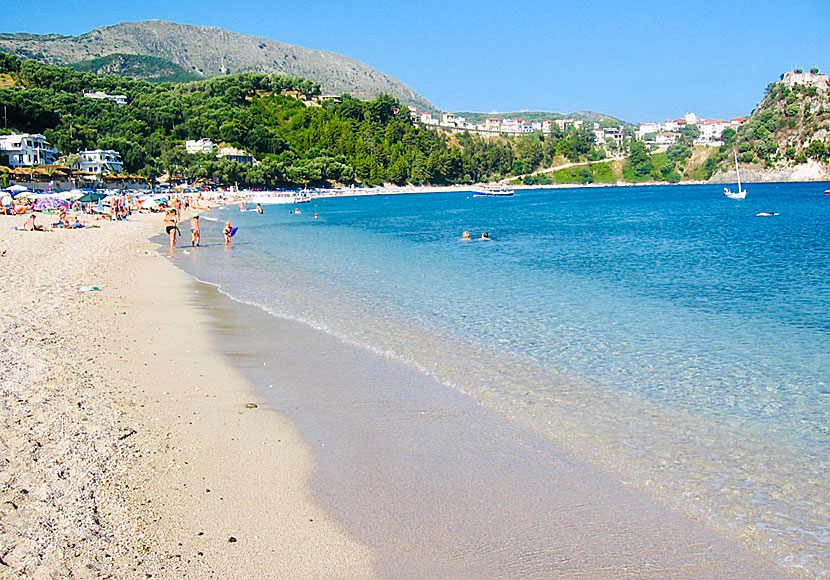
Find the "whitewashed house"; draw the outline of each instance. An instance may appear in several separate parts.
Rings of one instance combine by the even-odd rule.
[[[452,113],[443,113],[441,120],[441,126],[454,127],[456,119],[455,115]]]
[[[126,95],[116,94],[109,94],[102,91],[96,91],[94,92],[84,92],[83,96],[87,98],[101,100],[110,100],[114,102],[119,106],[127,105],[127,99]]]
[[[9,167],[15,167],[54,164],[58,156],[58,150],[41,134],[24,134],[0,135],[0,154],[7,159]]]
[[[485,120],[484,127],[486,131],[492,131],[497,132],[501,131],[501,120],[498,118],[489,118]]]
[[[94,150],[85,150],[80,152],[81,162],[74,167],[78,169],[98,174],[118,174],[123,173],[124,169],[120,153],[114,150],[105,150],[98,149]]]
[[[501,119],[501,132],[509,134],[520,134],[522,131],[522,126],[520,121],[516,119]]]
[[[202,138],[204,139],[192,140],[186,140],[185,147],[188,154],[212,154],[215,149],[215,144],[210,139]]]
[[[671,145],[676,144],[682,135],[676,132],[667,131],[656,134],[655,141],[658,145]]]

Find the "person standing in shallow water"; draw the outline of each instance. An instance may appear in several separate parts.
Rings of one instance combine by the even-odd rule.
[[[195,213],[190,220],[191,238],[191,246],[200,246],[200,238],[199,215]]]
[[[231,232],[233,228],[232,229],[231,223],[230,221],[226,221],[225,228],[224,226],[223,232],[225,239],[225,245],[228,246],[231,244]]]
[[[170,239],[170,250],[175,249],[178,230],[177,223],[178,225],[178,214],[176,209],[169,209],[165,214],[164,219],[165,229]]]

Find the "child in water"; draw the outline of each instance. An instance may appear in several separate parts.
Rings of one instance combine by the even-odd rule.
[[[230,221],[226,221],[225,228],[224,226],[223,233],[225,237],[225,245],[228,246],[231,244],[231,232],[233,228],[232,229],[231,223]]]

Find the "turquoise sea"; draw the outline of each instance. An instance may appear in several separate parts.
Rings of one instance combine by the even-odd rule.
[[[267,205],[263,215],[230,207],[204,215],[202,249],[177,253],[175,263],[198,279],[214,284],[234,299],[258,306],[271,315],[299,321],[411,367],[515,421],[678,510],[744,542],[779,563],[817,577],[830,573],[830,197],[823,194],[829,184],[749,184],[747,200],[726,200],[718,186],[634,187],[519,191],[512,198],[473,198],[469,192],[329,198],[298,205]],[[220,230],[225,218],[241,228],[230,250],[222,247]],[[460,241],[464,230],[472,232],[473,241]],[[773,217],[755,217],[758,212],[777,212]],[[475,240],[486,230],[492,241]]]

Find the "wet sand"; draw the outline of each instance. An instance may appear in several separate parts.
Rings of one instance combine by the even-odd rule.
[[[396,363],[301,324],[272,317],[255,307],[234,302],[207,286],[197,302],[217,325],[217,344],[276,411],[292,419],[314,450],[318,465],[311,484],[318,500],[358,541],[373,548],[379,573],[385,578],[787,578],[792,576],[739,542],[724,537],[582,461],[514,423],[474,403],[470,398]]]

